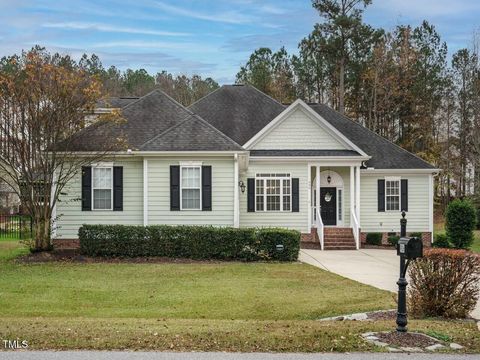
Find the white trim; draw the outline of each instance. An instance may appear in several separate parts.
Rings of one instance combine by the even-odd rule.
[[[93,167],[100,168],[113,168],[114,164],[113,162],[98,162],[96,163],[92,163],[91,165],[92,169]]]
[[[55,204],[52,209],[51,216],[51,235],[53,239],[55,239],[57,234],[57,229],[56,225],[57,221],[56,216],[57,218],[57,201],[55,201]],[[57,179],[57,175],[55,169],[53,173],[51,188],[50,201],[50,202],[54,201],[55,191],[56,193]]]
[[[304,102],[300,99],[297,100],[270,122],[252,138],[248,142],[243,145],[244,148],[249,149],[256,144],[262,139],[279,124],[289,117],[289,115],[298,108],[305,110],[312,120],[316,121],[318,125],[325,129],[329,134],[348,148],[356,151],[363,156],[369,156],[334,127]]]
[[[255,176],[255,212],[267,212],[271,213],[280,212],[285,213],[292,212],[292,178],[290,173],[284,173],[289,176],[270,176],[272,177],[260,176],[263,174],[270,174],[268,173],[256,173]],[[280,180],[280,194],[278,195],[267,194],[266,180]],[[280,210],[267,210],[267,196],[280,196]],[[257,210],[257,180],[261,180],[263,183],[263,210]],[[286,180],[288,180],[290,185],[289,188],[290,188],[289,195],[290,199],[289,203],[290,209],[288,210],[284,210],[284,192],[283,194],[284,182]],[[275,173],[269,173],[272,175],[278,175]]]
[[[181,166],[190,167],[200,166],[200,168],[203,164],[203,162],[201,161],[179,161],[179,165]]]
[[[202,211],[202,166],[200,165],[180,165],[180,177],[179,181],[180,189],[180,211]],[[199,170],[199,188],[198,186],[199,192],[199,208],[185,209],[183,209],[183,186],[182,182],[183,174],[183,169],[186,168],[198,168]],[[189,189],[197,189],[197,187],[193,188],[186,188]]]
[[[354,212],[355,206],[354,199],[355,201],[355,196],[354,179],[355,181],[354,172],[354,166],[350,166],[350,213],[350,227],[354,228],[353,227],[354,223],[352,213]]]
[[[433,234],[434,224],[433,226],[434,218],[434,211],[433,186],[434,188],[433,181],[433,175],[430,175],[429,178],[429,231],[431,234],[431,240],[433,243]]]
[[[388,213],[397,213],[402,211],[401,207],[401,182],[402,178],[398,176],[386,176],[384,177],[385,183],[385,200],[384,198],[385,204],[384,203],[385,208],[385,212]],[[397,182],[398,180],[398,199],[399,209],[393,209],[389,210],[387,209],[387,181],[390,182]],[[389,196],[397,196],[395,195],[388,195]]]
[[[143,222],[144,226],[148,226],[149,222],[148,216],[149,216],[148,210],[149,206],[148,195],[148,159],[144,158],[143,161]]]
[[[239,161],[237,153],[234,157],[234,181],[233,185],[234,189],[234,202],[233,206],[234,206],[233,212],[234,216],[233,221],[233,227],[238,229],[240,221],[239,216]]]
[[[361,169],[361,174],[364,175],[395,174],[435,174],[441,171],[441,169],[376,169],[368,168],[366,169]]]
[[[321,217],[320,195],[321,181],[320,176],[321,178],[321,168],[318,164],[316,167],[315,165],[316,172],[316,176],[315,195],[315,208],[319,210],[318,213]],[[317,211],[316,214],[317,216]]]
[[[91,197],[92,201],[91,208],[92,211],[113,211],[113,199],[114,195],[113,191],[114,173],[113,168],[113,164],[112,162],[112,166],[92,166],[91,193]],[[110,208],[106,209],[95,209],[95,201],[94,190],[96,189],[94,186],[95,170],[97,169],[110,169],[111,173],[111,182],[110,193],[111,195]],[[103,190],[107,190],[107,188],[99,188],[97,189]]]
[[[308,228],[308,233],[312,232],[311,231],[312,225],[312,203],[311,199],[312,195],[311,189],[312,185],[311,172],[311,168],[309,164],[307,164],[307,174],[308,194],[307,200],[308,218],[307,226]]]
[[[355,191],[356,215],[359,227],[361,223],[360,216],[360,168],[358,165],[355,170],[356,177],[355,181],[356,187]]]

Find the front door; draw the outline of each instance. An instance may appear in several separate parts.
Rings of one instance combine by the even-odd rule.
[[[336,196],[336,187],[322,187],[320,190],[320,196],[321,214],[322,220],[324,225],[337,225],[336,212],[336,203],[337,205]]]

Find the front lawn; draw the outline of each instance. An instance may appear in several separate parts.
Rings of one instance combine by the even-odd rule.
[[[470,248],[471,251],[478,253],[480,253],[480,230],[474,230],[474,240]],[[434,234],[446,233],[445,232],[445,224],[442,220],[442,222],[439,222],[435,223],[434,230]]]
[[[299,263],[194,263],[188,264],[66,263],[26,264],[15,262],[14,258],[27,251],[20,248],[18,242],[0,242],[0,339],[27,339],[30,349],[103,349],[237,351],[354,351],[377,350],[363,341],[359,335],[367,331],[394,329],[394,321],[358,322],[318,322],[318,318],[335,315],[395,307],[392,294],[341,277],[308,265]],[[480,351],[480,337],[475,325],[471,323],[426,320],[412,322],[410,327],[420,331],[444,334],[467,346],[467,351]]]

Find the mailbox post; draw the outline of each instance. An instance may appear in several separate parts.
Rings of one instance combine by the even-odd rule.
[[[405,218],[405,213],[403,210],[402,215],[402,219],[400,220],[401,230],[401,237],[397,244],[397,254],[400,258],[400,274],[398,282],[397,280],[398,290],[398,304],[396,324],[397,324],[397,332],[407,332],[407,315],[406,292],[406,288],[408,283],[405,277],[410,261],[423,256],[423,244],[420,238],[411,237],[413,238],[406,237],[406,227],[407,221]]]

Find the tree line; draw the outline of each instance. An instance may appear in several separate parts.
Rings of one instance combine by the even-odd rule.
[[[391,30],[377,29],[363,21],[363,13],[372,0],[313,0],[312,5],[317,10],[322,21],[315,25],[311,33],[299,41],[297,54],[289,54],[283,46],[277,52],[269,48],[259,48],[253,52],[237,74],[237,82],[251,84],[282,102],[288,103],[299,97],[307,102],[317,102],[324,103],[359,122],[368,128],[444,170],[436,177],[436,193],[443,210],[453,197],[475,196],[480,205],[480,87],[479,36],[473,36],[471,47],[458,50],[449,59],[447,46],[433,24],[423,20],[420,26],[400,25]]]

